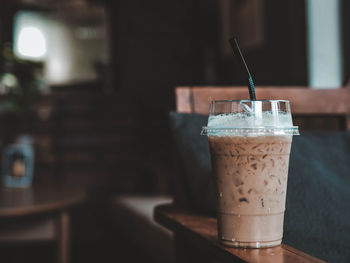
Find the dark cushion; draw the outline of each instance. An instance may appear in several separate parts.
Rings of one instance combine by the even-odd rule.
[[[350,132],[340,132],[324,133],[306,132],[299,136],[294,135],[290,161],[286,209],[283,242],[305,252],[330,262],[350,262]],[[181,156],[182,164],[184,168],[184,179],[187,191],[187,195],[192,206],[199,210],[213,213],[215,209],[215,198],[212,181],[210,158],[207,137],[199,135],[202,126],[206,125],[207,117],[193,114],[170,113],[171,126],[178,151]]]
[[[182,114],[174,112],[170,112],[170,124],[174,141],[176,146],[184,173],[185,192],[187,201],[192,208],[204,213],[208,213],[215,214],[215,193],[211,173],[211,164],[207,136],[200,136],[201,127],[206,125],[207,117],[195,114]]]
[[[284,234],[284,242],[294,247],[321,258],[330,262],[350,262],[350,141],[350,132],[316,133],[306,132],[299,136],[295,136],[293,139],[290,161],[287,197],[286,208]]]

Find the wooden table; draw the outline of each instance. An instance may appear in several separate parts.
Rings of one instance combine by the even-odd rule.
[[[70,209],[75,206],[80,204],[85,201],[87,197],[83,188],[72,185],[67,181],[53,179],[52,181],[39,184],[35,184],[30,188],[0,188],[0,242],[20,242],[53,240],[57,241],[57,254],[59,263],[69,263],[70,218]]]
[[[176,252],[176,262],[263,262],[280,263],[311,262],[325,262],[284,244],[273,248],[255,249],[232,248],[223,246],[218,242],[217,233],[217,223],[216,218],[196,214],[184,209],[178,207],[174,205],[162,205],[155,208],[154,215],[156,221],[167,228],[174,232],[175,236]]]

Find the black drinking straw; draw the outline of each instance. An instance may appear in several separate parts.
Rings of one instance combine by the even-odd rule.
[[[255,89],[252,77],[250,73],[246,63],[240,49],[238,44],[236,38],[232,37],[234,38],[229,39],[229,41],[233,50],[233,54],[238,53],[239,55],[240,56],[236,55],[237,59],[239,59],[241,66],[242,64],[243,69],[247,74],[248,82],[248,86],[250,98],[250,100],[255,101],[256,99],[255,93]]]

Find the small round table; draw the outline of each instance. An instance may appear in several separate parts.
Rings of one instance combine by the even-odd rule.
[[[46,240],[57,240],[57,254],[59,263],[69,263],[70,218],[70,212],[73,207],[83,203],[87,198],[84,188],[77,186],[77,184],[70,184],[65,180],[59,180],[55,178],[49,182],[35,184],[30,188],[8,188],[0,187],[0,242],[19,241]]]

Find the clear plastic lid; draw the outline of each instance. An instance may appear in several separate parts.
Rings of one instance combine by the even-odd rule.
[[[293,126],[289,102],[285,100],[265,100],[255,101],[243,100],[239,101],[231,100],[222,100],[218,101],[212,101],[210,105],[210,111],[207,126],[203,127],[201,133],[202,135],[225,136],[242,136],[246,135],[250,136],[273,135],[299,135],[299,130],[297,126]]]

